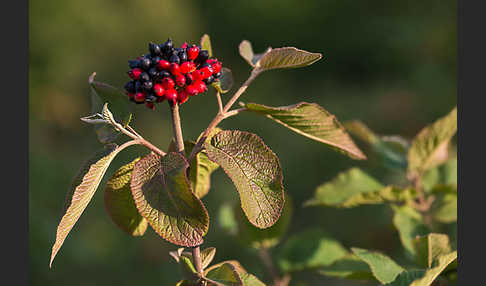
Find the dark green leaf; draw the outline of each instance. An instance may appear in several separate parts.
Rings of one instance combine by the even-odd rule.
[[[130,181],[133,167],[140,158],[138,158],[121,167],[108,181],[105,189],[104,196],[105,208],[112,221],[122,230],[130,235],[136,236],[140,236],[144,234],[147,228],[147,221],[139,214],[134,202],[133,199],[130,188]]]
[[[226,173],[232,180],[240,196],[241,205],[245,214],[251,223],[257,227],[262,228],[267,228],[273,225],[279,219],[284,203],[284,191],[282,182],[283,178],[279,160],[277,156],[269,149],[257,135],[251,133],[234,130],[226,130],[218,133],[212,137],[210,141],[206,141],[205,147],[207,151],[208,158],[221,166]]]
[[[406,206],[391,206],[394,212],[393,221],[394,226],[398,230],[400,239],[403,246],[405,250],[407,255],[412,259],[415,255],[415,250],[413,246],[413,240],[418,236],[425,235],[430,232],[426,226],[425,226],[422,215],[409,206],[405,205]]]
[[[280,48],[271,49],[263,54],[259,60],[255,63],[255,67],[263,71],[268,70],[280,68],[295,68],[307,66],[312,64],[322,58],[322,54],[318,53],[314,53],[298,49],[294,47],[284,47]]]
[[[240,274],[244,286],[264,286],[266,285],[262,282],[255,276],[251,274],[247,273],[242,273],[244,274]]]
[[[375,279],[368,264],[363,261],[354,255],[350,254],[343,257],[336,261],[332,264],[328,266],[323,267],[318,270],[318,274],[319,273],[326,276],[342,278],[346,279],[359,280],[375,280]]]
[[[201,244],[209,226],[209,219],[207,211],[201,201],[195,195],[191,189],[189,181],[186,175],[186,169],[190,166],[181,154],[173,152],[161,157],[152,153],[146,156],[136,163],[134,167],[131,182],[131,186],[132,194],[139,212],[149,223],[156,232],[163,238],[176,245],[192,247]]]
[[[381,253],[358,248],[352,248],[353,253],[359,258],[365,262],[369,265],[375,278],[383,284],[389,283],[393,281],[404,269],[391,259],[387,256]]]
[[[342,125],[338,121],[336,117],[317,104],[313,103],[302,102],[294,105],[279,107],[273,107],[252,103],[245,104],[246,108],[251,111],[262,114],[280,124],[299,134],[332,147],[355,159],[366,159],[366,157],[355,144]]]
[[[408,157],[409,164],[408,169],[408,173],[410,177],[422,176],[423,172],[444,162],[448,158],[447,149],[450,140],[455,134],[457,130],[457,106],[452,111],[432,124],[422,129],[414,139],[411,146]]]
[[[457,187],[449,185],[437,185],[431,192],[435,198],[433,202],[429,211],[431,216],[436,221],[443,223],[451,223],[457,221]]]
[[[324,232],[319,229],[309,229],[293,235],[284,243],[278,255],[278,263],[282,272],[289,272],[313,269],[330,265],[332,264],[350,253],[336,240],[330,237]]]

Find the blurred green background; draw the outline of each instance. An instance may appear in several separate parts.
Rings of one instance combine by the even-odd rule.
[[[178,268],[167,253],[177,248],[158,237],[151,229],[141,238],[129,238],[111,222],[104,209],[103,188],[106,179],[120,166],[145,149],[139,147],[128,149],[115,159],[95,196],[70,234],[50,270],[48,263],[65,195],[72,178],[85,158],[101,147],[91,127],[78,119],[90,113],[88,75],[97,71],[96,79],[121,88],[127,80],[128,60],[146,52],[148,41],[163,42],[170,36],[178,45],[185,41],[195,44],[204,33],[210,34],[215,55],[233,70],[236,88],[248,77],[250,68],[238,53],[237,46],[244,38],[251,41],[256,53],[268,47],[293,46],[310,51],[323,53],[325,58],[307,68],[266,72],[257,79],[240,100],[277,106],[294,104],[300,101],[316,102],[338,117],[340,122],[358,118],[379,134],[401,134],[409,139],[425,125],[450,111],[456,103],[457,48],[456,39],[457,1],[421,1],[417,0],[381,1],[324,0],[236,1],[172,1],[127,0],[93,1],[31,0],[30,5],[30,80],[29,113],[30,135],[29,193],[30,281],[33,285],[172,285],[179,279]],[[302,208],[302,202],[310,198],[318,185],[353,166],[358,166],[383,181],[392,181],[395,175],[381,168],[371,160],[364,162],[354,161],[266,119],[252,114],[243,114],[224,121],[220,127],[256,132],[280,158],[284,175],[284,184],[296,207],[290,230],[290,234],[316,225],[341,241],[345,245],[382,250],[398,260],[401,254],[398,236],[392,226],[389,210],[378,205],[352,209]],[[269,279],[255,253],[243,248],[218,225],[217,213],[224,202],[237,203],[239,199],[230,179],[220,169],[213,174],[212,189],[203,200],[212,218],[205,245],[218,247],[214,262],[237,258],[247,269],[265,281]],[[156,145],[165,149],[171,137],[168,107],[164,103],[153,112],[141,105],[136,105],[133,126]],[[214,90],[202,96],[195,97],[182,106],[181,115],[185,139],[195,139],[216,113]],[[365,285],[362,283],[328,278],[314,274],[302,273],[295,276],[290,285]]]

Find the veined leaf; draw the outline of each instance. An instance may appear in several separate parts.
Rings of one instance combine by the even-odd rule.
[[[245,216],[241,208],[237,207],[234,208],[234,216],[236,219],[238,230],[236,234],[238,240],[242,241],[246,245],[256,248],[271,248],[278,244],[287,230],[290,223],[293,209],[292,202],[288,194],[287,195],[281,216],[277,222],[269,228],[263,229],[258,228],[251,224]]]
[[[413,241],[413,246],[415,250],[415,261],[420,265],[426,268],[431,268],[433,264],[437,260],[439,256],[451,253],[452,251],[449,238],[446,234],[431,233],[429,235],[416,237]]]
[[[321,205],[337,207],[352,207],[364,201],[365,203],[367,198],[362,195],[378,192],[386,187],[368,175],[358,168],[352,168],[341,173],[335,178],[331,182],[327,182],[321,185],[316,189],[314,197],[305,203],[305,205],[309,206]],[[377,198],[370,197],[367,202],[376,202]],[[381,197],[378,197],[378,202],[382,201]]]
[[[359,258],[365,262],[369,265],[375,278],[383,284],[389,283],[395,280],[395,279],[404,269],[395,262],[392,259],[385,255],[375,251],[371,251],[363,249],[357,248],[352,248],[353,253]]]
[[[247,40],[243,40],[240,44],[239,47],[239,52],[242,57],[253,67],[254,67],[263,55],[271,50],[270,46],[265,52],[258,54],[254,54],[251,43]]]
[[[107,144],[104,149],[97,152],[84,164],[75,177],[73,181],[72,186],[68,192],[64,208],[64,214],[57,228],[56,240],[52,248],[50,263],[50,268],[56,255],[70,231],[81,215],[93,196],[105,173],[114,157],[122,150],[132,144],[130,143],[119,147],[115,144]]]
[[[141,158],[136,158],[136,159],[120,168],[108,181],[105,189],[104,196],[105,208],[112,221],[122,230],[128,234],[134,236],[142,236],[145,232],[147,228],[147,221],[139,214],[133,199],[130,188],[130,181],[134,164]]]
[[[405,250],[407,255],[412,259],[415,255],[415,249],[413,246],[413,240],[418,236],[426,235],[429,231],[425,225],[423,220],[423,216],[412,208],[409,206],[405,205],[403,206],[391,206],[394,212],[393,221],[394,226],[398,230],[400,239],[403,246]]]
[[[255,63],[255,67],[263,71],[268,70],[282,68],[295,68],[307,66],[312,64],[322,58],[322,54],[318,53],[314,53],[303,50],[298,49],[294,47],[284,47],[272,49],[264,53],[259,60]]]
[[[330,237],[324,232],[319,229],[309,229],[302,232],[292,235],[283,245],[278,254],[278,263],[282,272],[290,272],[314,269],[331,265],[336,261],[348,255],[349,253],[338,241]]]
[[[432,124],[422,129],[414,139],[411,146],[408,157],[409,164],[408,169],[408,174],[412,177],[420,175],[425,171],[442,163],[447,159],[447,147],[450,140],[453,137],[457,130],[457,106],[452,111]]]
[[[264,115],[282,125],[299,134],[332,147],[349,156],[355,159],[366,159],[366,157],[362,152],[355,144],[342,125],[338,121],[336,117],[317,104],[313,103],[302,102],[294,105],[279,107],[273,107],[252,103],[244,104],[248,110]]]
[[[186,175],[186,170],[189,166],[184,157],[178,153],[172,152],[163,157],[157,155],[152,153],[146,156],[136,163],[133,170],[131,181],[131,190],[136,205],[139,212],[149,223],[152,227],[161,237],[174,244],[182,246],[193,247],[201,244],[209,226],[209,219],[207,211],[202,203],[195,195],[191,189],[189,181]]]
[[[203,50],[207,50],[209,54],[209,57],[211,57],[213,56],[211,43],[210,38],[208,34],[205,34],[201,37],[200,42],[201,47]]]
[[[114,115],[115,120],[125,126],[128,125],[132,118],[132,108],[126,96],[123,92],[112,86],[105,83],[99,82],[94,80],[96,73],[93,73],[89,78],[92,106],[91,110],[92,114],[101,113],[102,108],[105,103],[109,103],[110,108]],[[103,124],[95,124],[94,128],[100,142],[105,144],[112,142],[118,137],[119,133],[111,125]]]
[[[204,197],[209,191],[211,184],[211,174],[220,166],[213,162],[208,158],[205,150],[200,151],[190,163],[189,180],[190,180],[192,189],[198,198]],[[191,141],[184,141],[184,149],[186,156],[189,156],[191,152],[195,145],[195,143]],[[171,141],[170,146],[169,144],[168,152],[176,152],[175,142]]]
[[[215,268],[210,269],[205,276],[208,280],[210,282],[209,285],[226,286],[243,286],[243,282],[239,274],[234,265],[228,263],[224,263],[219,266]]]
[[[242,208],[250,222],[257,227],[262,228],[267,228],[273,225],[279,219],[284,203],[284,190],[282,182],[283,178],[279,160],[277,156],[270,150],[257,135],[251,133],[235,130],[226,130],[218,133],[212,137],[210,141],[206,141],[205,147],[207,151],[208,158],[221,166],[233,182],[239,194]]]

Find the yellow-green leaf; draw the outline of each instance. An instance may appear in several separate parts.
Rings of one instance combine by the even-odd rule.
[[[209,269],[205,276],[210,285],[225,286],[243,286],[243,282],[237,270],[233,264],[228,263],[224,263],[219,266],[215,268]]]
[[[280,68],[295,68],[307,66],[312,64],[322,58],[322,54],[318,53],[314,53],[303,50],[298,49],[294,47],[284,47],[272,49],[263,54],[260,59],[256,62],[255,67],[263,71],[268,70]]]
[[[422,215],[409,206],[405,205],[403,206],[392,206],[394,213],[393,219],[393,223],[395,227],[398,231],[401,242],[404,248],[407,255],[412,259],[415,255],[416,250],[413,246],[413,239],[418,236],[425,235],[430,232],[424,223],[424,219]]]
[[[105,189],[104,196],[105,208],[112,221],[122,230],[128,234],[134,236],[142,236],[146,231],[148,224],[145,218],[144,218],[139,214],[133,199],[130,188],[130,180],[134,165],[141,158],[136,158],[136,159],[120,168],[108,181]]]
[[[422,176],[423,172],[440,164],[447,160],[447,147],[451,139],[455,134],[457,130],[457,107],[456,107],[445,116],[439,119],[430,125],[421,130],[414,139],[411,146],[408,156],[409,165],[408,166],[408,173],[410,177]]]
[[[311,139],[330,146],[354,159],[366,159],[366,157],[360,149],[355,144],[344,128],[339,122],[336,117],[317,104],[313,103],[302,102],[294,105],[279,107],[271,107],[254,103],[248,103],[244,106],[249,110],[265,116],[299,134]]]
[[[239,194],[242,208],[250,222],[257,227],[262,228],[267,228],[273,225],[279,219],[284,203],[284,190],[282,182],[283,178],[282,171],[278,157],[264,143],[257,135],[251,133],[235,130],[226,130],[218,133],[212,137],[210,141],[206,141],[205,147],[207,151],[208,158],[220,165],[233,182]]]
[[[203,237],[207,232],[209,225],[209,219],[207,211],[200,199],[197,198],[191,189],[189,181],[186,175],[186,169],[190,166],[183,155],[173,152],[161,157],[152,153],[146,156],[136,163],[133,170],[131,181],[131,190],[136,205],[139,212],[149,223],[156,232],[163,238],[172,243],[177,245],[191,247],[199,245],[203,242]]]
[[[352,252],[359,258],[365,262],[369,265],[374,276],[379,281],[383,284],[393,282],[400,273],[404,271],[404,269],[389,257],[379,252],[375,251],[371,251],[363,249],[357,248],[351,248]]]
[[[201,47],[203,50],[207,50],[209,54],[209,57],[211,57],[213,56],[211,44],[210,38],[208,34],[204,34],[201,38],[200,43]]]
[[[415,250],[415,262],[420,265],[426,268],[431,268],[433,264],[438,258],[440,256],[445,254],[449,254],[452,250],[449,237],[444,234],[435,233],[431,233],[424,236],[420,236],[416,237],[413,241],[413,246]]]

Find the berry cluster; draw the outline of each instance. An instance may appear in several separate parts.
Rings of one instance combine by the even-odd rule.
[[[197,45],[190,45],[185,43],[179,48],[175,48],[170,37],[166,42],[158,45],[153,43],[149,43],[149,53],[141,56],[134,60],[129,60],[130,71],[127,72],[131,80],[125,84],[125,89],[130,100],[138,104],[144,103],[149,109],[155,109],[155,103],[161,102],[166,99],[172,104],[178,103],[181,104],[187,101],[188,97],[203,93],[207,90],[207,85],[217,80],[221,75],[222,64],[215,58],[210,59],[208,51],[202,49]]]

